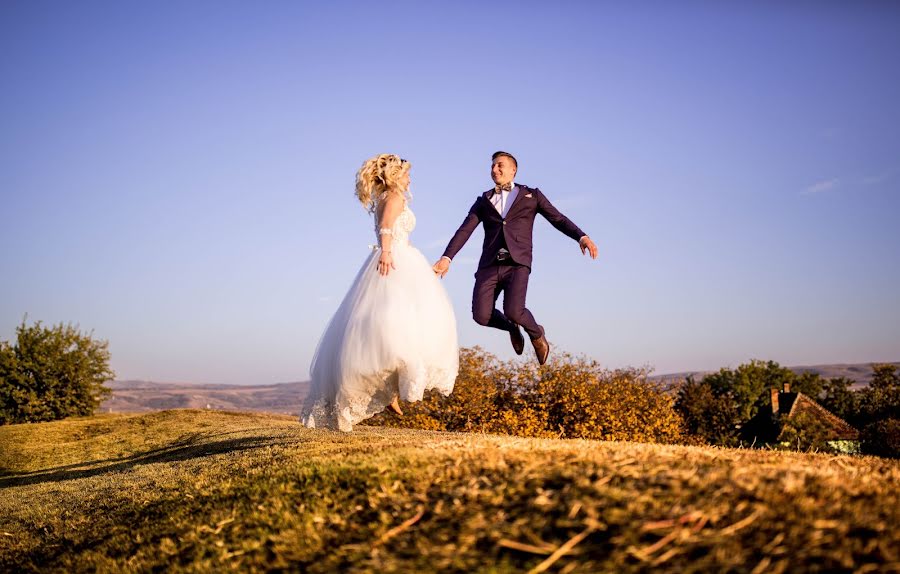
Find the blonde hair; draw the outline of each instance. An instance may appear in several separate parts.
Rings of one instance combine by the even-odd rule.
[[[370,213],[374,213],[377,203],[382,200],[390,193],[405,195],[408,190],[401,187],[400,180],[404,174],[408,173],[411,166],[409,162],[393,154],[380,154],[365,161],[357,173],[355,193],[360,202]]]

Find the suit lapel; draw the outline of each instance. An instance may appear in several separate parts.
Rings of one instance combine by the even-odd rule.
[[[489,213],[490,213],[492,218],[502,219],[501,215],[494,206],[491,201],[491,199],[495,191],[492,189],[483,193],[482,196],[484,199],[486,205],[484,209]]]
[[[513,183],[514,187],[518,187],[518,190],[515,198],[507,211],[507,218],[511,215],[513,211],[519,203],[522,196],[529,192],[526,187],[518,184]]]

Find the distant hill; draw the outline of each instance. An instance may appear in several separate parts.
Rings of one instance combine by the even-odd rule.
[[[233,411],[254,411],[298,415],[301,405],[309,390],[309,381],[281,383],[266,385],[246,385],[167,383],[133,380],[113,381],[109,386],[113,389],[113,396],[101,405],[101,412],[112,413],[137,413],[179,408],[207,409]],[[854,389],[864,388],[871,381],[872,373],[871,363],[835,364],[788,367],[796,373],[813,372],[827,378],[843,376],[855,381]],[[650,376],[651,380],[670,385],[691,375],[698,379],[711,371],[691,371]],[[900,362],[892,364],[900,366]]]
[[[123,413],[130,412],[135,413],[180,408],[209,409],[235,411],[257,411],[295,415],[299,414],[300,407],[309,390],[309,382],[292,382],[267,385],[246,385],[167,383],[130,380],[113,382],[109,385],[113,392],[113,396],[101,405],[101,412]]]
[[[841,363],[837,364],[828,364],[805,366],[793,366],[788,368],[797,374],[809,372],[818,374],[824,378],[829,378],[845,377],[854,381],[852,388],[858,390],[867,386],[871,381],[873,374],[872,363],[864,363],[846,364]],[[650,376],[651,380],[668,383],[679,381],[691,376],[698,380],[705,375],[717,371],[687,371],[687,372],[663,374]],[[900,362],[894,362],[893,365],[900,367]]]

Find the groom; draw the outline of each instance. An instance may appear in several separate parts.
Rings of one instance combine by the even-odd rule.
[[[543,329],[525,306],[526,295],[532,260],[532,234],[535,217],[539,213],[561,232],[579,242],[582,251],[597,259],[597,247],[589,237],[554,207],[538,188],[532,188],[512,182],[517,170],[517,161],[510,153],[499,151],[493,154],[491,173],[495,186],[478,197],[461,225],[449,243],[442,257],[432,268],[442,278],[449,270],[451,260],[464,245],[478,224],[482,223],[485,234],[482,252],[475,278],[472,308],[474,318],[477,323],[509,332],[513,348],[518,355],[523,353],[524,339],[519,326],[523,327],[531,339],[539,364],[544,365],[549,355],[550,347]],[[503,313],[494,307],[501,291],[504,295]]]

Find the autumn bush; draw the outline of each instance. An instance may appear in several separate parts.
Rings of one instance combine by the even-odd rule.
[[[461,349],[459,374],[453,392],[448,398],[429,392],[423,401],[404,405],[405,416],[401,417],[385,412],[369,420],[367,424],[436,430],[496,433],[529,437],[548,437],[671,443],[683,440],[682,420],[674,408],[674,398],[647,380],[646,372],[640,369],[606,370],[594,361],[563,354],[541,367],[532,362],[514,361],[503,362],[479,348]]]

